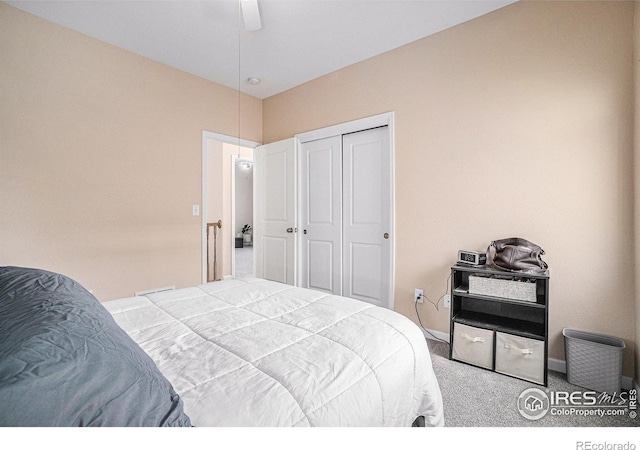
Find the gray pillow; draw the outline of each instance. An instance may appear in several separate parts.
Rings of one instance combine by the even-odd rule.
[[[0,267],[0,406],[0,426],[24,427],[69,426],[191,426],[190,419],[184,414],[182,401],[169,382],[160,372],[152,360],[115,322],[109,313],[98,300],[78,283],[66,276],[42,270],[13,267]]]

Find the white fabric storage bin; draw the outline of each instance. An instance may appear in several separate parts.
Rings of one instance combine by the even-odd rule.
[[[496,332],[496,352],[495,371],[501,373],[513,376],[540,384],[544,384],[544,341],[522,337],[500,332]]]
[[[465,362],[488,369],[493,369],[493,345],[494,331],[474,327],[455,322],[454,325],[453,346],[452,355],[453,359]]]

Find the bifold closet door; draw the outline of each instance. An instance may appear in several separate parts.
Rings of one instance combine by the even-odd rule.
[[[301,286],[337,295],[342,295],[342,204],[341,190],[342,176],[342,162],[341,135],[301,144],[300,157],[300,172],[301,177],[300,196],[302,200],[300,206],[302,235],[300,252],[301,264]]]
[[[392,220],[391,177],[392,163],[388,130],[386,126],[369,130],[343,135],[343,165],[343,295],[384,307],[389,307],[391,276],[391,230]]]
[[[307,142],[301,144],[300,161],[300,223],[302,230],[300,254],[301,286],[358,299],[380,306],[389,307],[392,270],[391,251],[391,223],[392,219],[391,180],[392,163],[388,127],[374,129]]]

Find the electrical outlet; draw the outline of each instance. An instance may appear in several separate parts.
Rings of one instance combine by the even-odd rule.
[[[423,289],[418,289],[416,288],[414,292],[414,301],[417,303],[422,303],[424,302],[423,295]]]
[[[451,296],[450,294],[446,294],[444,297],[444,307],[446,308],[450,308],[451,306]]]

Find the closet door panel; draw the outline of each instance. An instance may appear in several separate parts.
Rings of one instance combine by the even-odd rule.
[[[333,149],[330,145],[309,152],[306,170],[308,181],[308,224],[319,225],[333,225],[337,219],[334,215],[334,206],[333,197],[336,193],[334,189],[334,184],[333,180],[335,168],[333,162],[334,157],[333,153]]]
[[[379,280],[381,269],[381,264],[383,253],[382,245],[365,243],[351,242],[350,247],[349,258],[351,262],[351,270],[349,274],[350,297],[353,297],[373,303],[379,306],[383,306],[381,300],[385,294],[381,290],[382,285]]]
[[[340,136],[303,143],[301,147],[301,162],[300,166],[301,186],[301,228],[303,229],[301,251],[301,282],[302,286],[338,295],[342,295],[342,213],[341,182],[342,177],[341,144]]]
[[[349,172],[345,171],[345,188],[350,189],[349,198],[346,204],[349,208],[347,216],[350,226],[362,226],[365,231],[372,225],[382,226],[382,207],[381,202],[383,187],[381,182],[384,170],[383,163],[383,150],[377,140],[351,144],[348,152],[345,156],[349,158],[345,166]],[[355,136],[347,140],[352,141]]]
[[[329,241],[313,240],[308,240],[308,249],[309,261],[312,262],[313,270],[308,270],[308,288],[319,290],[329,293],[335,293],[336,287],[334,281],[334,250],[335,246],[333,242]]]
[[[390,171],[391,159],[387,128],[377,128],[343,136],[343,209],[345,217],[343,221],[344,277],[343,291],[344,295],[380,306],[387,307],[389,303],[389,288],[391,280],[390,244],[391,218],[391,182]]]

